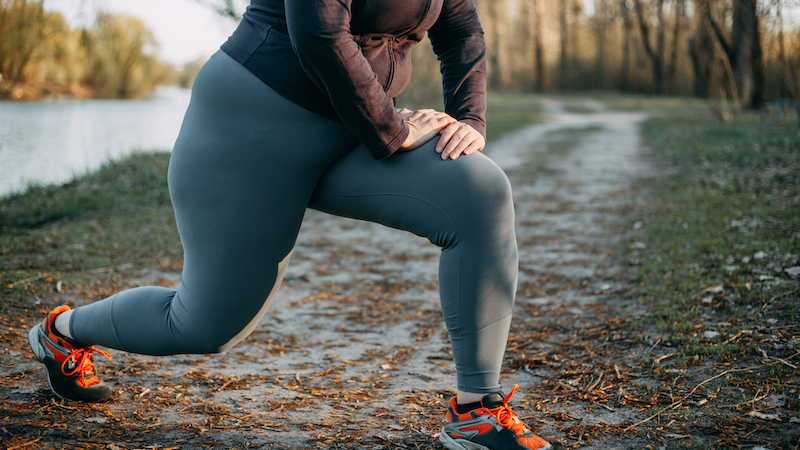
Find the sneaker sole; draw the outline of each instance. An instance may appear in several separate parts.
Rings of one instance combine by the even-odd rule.
[[[467,440],[455,440],[447,433],[442,428],[439,438],[441,444],[445,447],[450,450],[491,450],[486,447]]]
[[[453,439],[443,428],[439,437],[440,443],[449,450],[492,450],[487,447],[475,443],[471,441],[459,439]],[[552,444],[548,443],[548,445],[538,450],[555,450]]]

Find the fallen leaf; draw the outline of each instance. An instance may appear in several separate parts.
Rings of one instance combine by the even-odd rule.
[[[746,415],[764,420],[782,421],[781,420],[779,416],[775,414],[766,414],[756,411],[751,411]]]
[[[677,439],[681,439],[690,438],[692,437],[690,435],[680,434],[675,434],[669,433],[664,435],[666,437]]]

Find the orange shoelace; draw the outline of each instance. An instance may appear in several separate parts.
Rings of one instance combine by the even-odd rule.
[[[62,373],[67,376],[71,376],[77,373],[80,374],[80,377],[86,380],[90,380],[97,377],[93,376],[95,372],[92,357],[92,353],[97,352],[108,359],[112,359],[110,354],[102,350],[98,350],[91,347],[83,347],[81,348],[74,348],[62,364],[61,369]],[[71,360],[74,360],[75,365],[74,369],[68,372],[67,365]],[[90,381],[89,385],[97,384]]]
[[[518,385],[515,384],[512,390],[505,398],[502,406],[488,410],[489,413],[497,419],[498,423],[502,426],[510,429],[515,432],[515,437],[530,431],[525,426],[519,419],[516,413],[514,413],[508,405],[509,400],[518,388]]]

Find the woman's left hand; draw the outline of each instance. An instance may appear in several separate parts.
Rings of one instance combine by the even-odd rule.
[[[482,134],[466,123],[458,122],[453,122],[444,128],[439,132],[440,138],[436,147],[436,152],[441,154],[443,160],[449,159],[456,160],[461,154],[468,155],[477,151],[481,151],[485,146],[485,139]]]

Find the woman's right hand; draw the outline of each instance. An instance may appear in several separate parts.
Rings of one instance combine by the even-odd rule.
[[[400,148],[401,151],[409,151],[419,147],[433,138],[438,135],[440,131],[450,124],[457,121],[448,114],[430,109],[425,109],[413,111],[403,108],[398,111],[401,116],[408,125],[410,130],[408,136]]]

